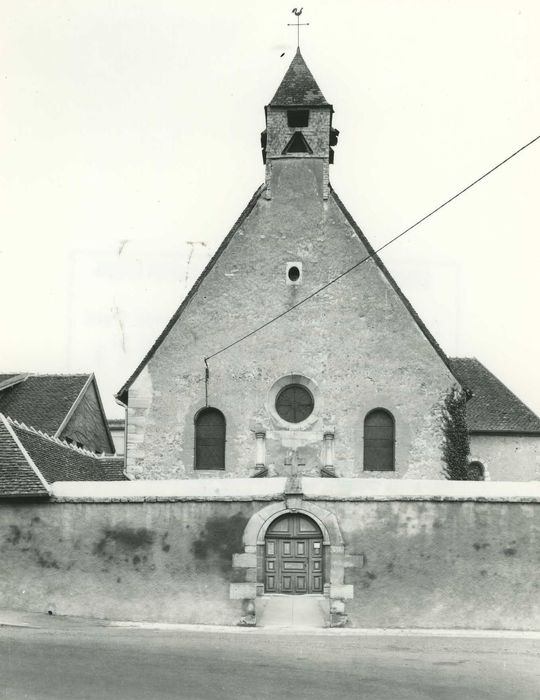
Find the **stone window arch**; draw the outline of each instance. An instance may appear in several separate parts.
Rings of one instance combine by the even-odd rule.
[[[364,436],[363,465],[364,471],[395,471],[395,421],[393,416],[388,410],[381,408],[377,408],[370,411],[366,416],[364,422]]]
[[[196,414],[195,419],[195,455],[194,468],[197,470],[225,470],[225,462],[226,422],[222,412],[215,408],[211,407],[205,407]]]
[[[468,468],[468,479],[474,481],[484,481],[486,478],[486,472],[484,464],[478,460],[474,460],[469,463]]]
[[[281,377],[273,384],[268,392],[266,400],[266,409],[279,428],[302,430],[309,428],[318,420],[321,408],[321,404],[318,385],[311,379],[300,374],[292,373]],[[303,398],[296,402],[297,406],[289,417],[278,403],[285,397],[290,403],[295,401],[295,390],[298,395],[297,400],[303,393]],[[303,414],[300,404],[305,403]],[[296,420],[290,420],[296,417]]]

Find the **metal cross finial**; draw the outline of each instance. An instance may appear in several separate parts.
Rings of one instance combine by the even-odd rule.
[[[309,26],[309,23],[300,23],[300,15],[302,14],[303,8],[298,9],[294,8],[291,12],[296,15],[296,20],[297,18],[296,24],[294,24],[288,23],[288,26],[295,26],[297,29],[297,47],[299,48],[300,26]]]

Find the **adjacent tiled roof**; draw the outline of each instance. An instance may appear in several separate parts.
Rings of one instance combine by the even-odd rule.
[[[56,481],[111,481],[126,480],[123,458],[107,456],[102,457],[85,450],[65,444],[59,440],[41,433],[31,428],[12,422],[13,429],[18,438],[47,482],[52,483]]]
[[[467,420],[470,432],[492,433],[501,433],[540,434],[540,418],[536,415],[476,358],[450,358],[450,362],[461,384],[472,392],[472,396],[467,403]]]
[[[0,498],[23,497],[46,497],[48,494],[47,490],[37,474],[21,450],[6,424],[5,419],[0,419]]]
[[[324,97],[313,76],[298,49],[282,81],[270,103],[269,106],[330,106]]]
[[[0,412],[28,425],[33,426],[50,434],[55,434],[89,378],[90,374],[58,375],[30,375],[23,381],[0,391]],[[0,375],[7,378],[12,375]]]

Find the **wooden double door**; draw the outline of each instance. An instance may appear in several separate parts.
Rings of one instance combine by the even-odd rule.
[[[323,592],[323,543],[322,534],[316,523],[306,516],[297,514],[288,514],[279,518],[271,525],[266,534],[264,571],[265,575],[265,593],[303,594]]]

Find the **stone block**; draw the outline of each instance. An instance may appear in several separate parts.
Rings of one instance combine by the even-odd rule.
[[[257,567],[257,559],[255,553],[238,553],[233,555],[233,567],[238,568],[242,568]]]
[[[331,614],[339,614],[341,615],[345,613],[345,603],[341,599],[337,599],[332,601],[330,609]]]
[[[341,599],[339,600],[354,599],[354,589],[353,585],[331,585],[330,590],[330,598],[333,599]]]
[[[230,593],[229,597],[232,600],[254,599],[257,594],[257,584],[253,582],[234,583],[230,584]]]

